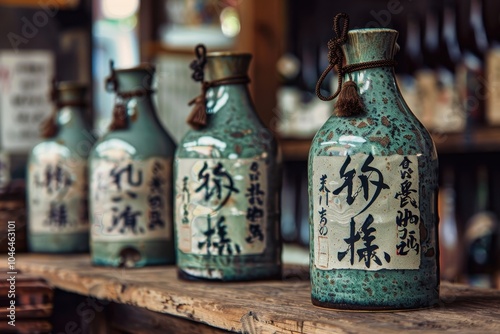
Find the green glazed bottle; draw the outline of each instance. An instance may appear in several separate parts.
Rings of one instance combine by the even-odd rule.
[[[147,265],[175,263],[175,258],[172,225],[172,160],[176,145],[160,124],[151,98],[154,69],[148,66],[141,66],[136,68],[113,70],[106,87],[116,93],[115,107],[110,131],[97,141],[91,152],[89,160],[90,175],[91,253],[93,264],[111,266],[138,267]]]
[[[331,64],[324,74],[335,65],[345,81],[335,108],[336,116],[331,116],[314,137],[310,151],[308,164],[310,211],[310,248],[312,299],[314,305],[333,308],[365,310],[410,309],[430,307],[438,303],[439,285],[437,224],[438,160],[434,144],[428,132],[412,113],[403,99],[395,80],[393,56],[396,49],[397,31],[389,29],[363,29],[347,31],[346,25],[341,33],[338,23],[342,17],[348,23],[348,16],[342,14],[335,19],[334,27],[339,37],[329,43]],[[318,96],[328,101],[319,91],[320,81],[317,88]]]
[[[68,253],[88,251],[89,239],[89,233],[87,199],[87,158],[90,150],[95,140],[84,120],[87,109],[85,98],[88,86],[73,82],[61,82],[53,87],[53,98],[56,109],[53,116],[44,123],[43,135],[46,139],[33,148],[28,162],[27,181],[28,214],[29,218],[28,228],[29,249],[34,252]]]
[[[194,80],[203,81],[203,67],[206,61],[208,80],[203,82],[203,94],[196,99],[199,116],[204,119],[197,129],[190,130],[181,141],[176,152],[174,168],[175,182],[175,210],[176,246],[179,274],[180,278],[231,281],[235,281],[277,278],[281,276],[280,206],[281,169],[277,143],[271,132],[265,128],[256,114],[249,94],[247,73],[251,58],[251,54],[225,53],[210,53],[205,57],[205,47],[200,45],[196,47],[201,72],[193,74]]]

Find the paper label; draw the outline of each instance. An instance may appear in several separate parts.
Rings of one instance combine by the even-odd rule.
[[[87,184],[86,161],[78,159],[66,160],[59,155],[48,153],[38,157],[38,163],[29,165],[29,228],[32,233],[76,233],[88,231],[87,200]]]
[[[10,152],[27,152],[41,140],[39,133],[39,126],[42,120],[46,118],[52,110],[52,105],[49,99],[49,94],[51,87],[51,81],[54,76],[54,56],[52,52],[44,51],[1,51],[0,56],[0,90],[1,142],[4,149]]]
[[[324,270],[337,269],[377,270],[382,269],[418,269],[420,265],[420,254],[421,250],[419,228],[420,222],[418,165],[417,156],[377,156],[361,154],[343,156],[313,157],[313,211],[315,262],[316,268]]]
[[[163,239],[170,240],[172,235],[171,212],[171,160],[163,158],[152,158],[142,161],[132,160],[125,154],[119,158],[115,156],[108,159],[94,160],[91,168],[92,172],[91,192],[90,196],[92,212],[92,239],[97,241],[116,240],[134,240]]]
[[[267,168],[264,160],[250,159],[177,159],[178,172],[176,184],[176,226],[178,233],[178,247],[184,253],[204,255],[236,255],[259,254],[263,253],[265,249],[266,233],[268,221],[267,215],[268,205]]]

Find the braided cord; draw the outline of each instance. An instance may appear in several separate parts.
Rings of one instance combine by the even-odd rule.
[[[339,13],[334,18],[333,27],[336,37],[329,40],[327,44],[329,52],[328,53],[328,57],[329,65],[323,72],[317,82],[315,91],[318,98],[324,101],[331,101],[339,95],[342,89],[344,75],[353,72],[372,68],[383,67],[392,67],[396,65],[395,60],[379,60],[347,65],[343,66],[344,58],[342,47],[347,41],[347,37],[349,24],[349,16],[345,13]],[[335,68],[337,69],[338,77],[338,87],[336,92],[328,97],[321,94],[321,86],[326,76]],[[341,28],[340,24],[340,20],[343,20],[343,24]]]

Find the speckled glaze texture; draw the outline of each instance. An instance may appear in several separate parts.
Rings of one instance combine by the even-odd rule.
[[[395,81],[393,68],[384,67],[359,71],[351,74],[365,106],[366,114],[354,117],[342,117],[332,116],[317,133],[310,148],[308,170],[309,182],[311,249],[310,247],[312,299],[313,304],[324,307],[359,310],[385,310],[412,309],[430,307],[438,303],[439,287],[437,228],[438,219],[436,205],[438,186],[438,162],[434,144],[428,132],[412,113],[403,99]],[[333,269],[320,271],[314,264],[316,253],[313,240],[319,234],[314,230],[313,213],[314,208],[313,197],[316,190],[312,188],[314,174],[313,161],[315,157],[324,156],[353,155],[357,153],[372,154],[373,156],[408,155],[418,155],[418,164],[420,216],[419,226],[421,247],[419,270],[384,269],[376,270]],[[393,58],[398,32],[387,29],[363,29],[350,31],[344,49],[347,64]]]
[[[83,106],[69,105],[58,108],[55,118],[58,130],[55,137],[46,139],[35,146],[30,155],[27,168],[27,192],[29,217],[28,230],[28,238],[30,251],[35,252],[60,253],[68,253],[87,252],[89,248],[89,233],[87,211],[87,158],[95,139],[84,119],[87,108]],[[73,82],[62,82],[57,86],[59,103],[84,103],[88,86]],[[72,183],[66,188],[62,188],[55,193],[36,196],[35,193],[40,191],[40,180],[45,185],[51,182],[45,173],[47,166],[55,166],[56,164],[62,168],[62,178]],[[58,223],[48,223],[50,209],[49,204],[62,205],[63,201],[66,209],[65,219],[66,223],[62,224],[60,218]],[[43,214],[39,211],[33,212],[33,200],[42,202],[47,201]],[[34,229],[35,219],[41,225]],[[42,209],[42,205],[38,205],[38,210]],[[37,168],[42,173],[36,172]]]
[[[264,127],[255,112],[246,83],[211,88],[207,92],[207,126],[200,130],[190,130],[181,141],[176,152],[174,168],[174,175],[177,181],[179,170],[179,162],[183,159],[227,159],[234,161],[241,159],[260,159],[262,168],[261,173],[267,173],[268,184],[263,186],[267,194],[266,208],[267,214],[267,224],[265,230],[265,250],[262,254],[240,255],[211,255],[186,253],[179,249],[179,232],[176,224],[176,247],[179,276],[188,279],[200,279],[230,281],[235,281],[278,278],[281,274],[280,213],[281,163],[277,143],[272,133]],[[212,54],[208,53],[204,79],[208,81],[233,76],[246,75],[251,58],[250,54]],[[177,223],[182,217],[175,211],[174,219]],[[175,187],[175,197],[181,196],[179,187]],[[216,276],[211,273],[218,272]],[[231,224],[230,219],[226,224]]]
[[[94,265],[113,266],[140,267],[149,265],[170,264],[175,263],[175,259],[172,222],[171,214],[167,217],[162,217],[169,236],[158,236],[142,239],[134,235],[129,238],[123,237],[101,239],[98,234],[103,232],[100,219],[102,213],[95,208],[99,203],[93,201],[94,190],[93,178],[95,167],[110,157],[125,152],[126,160],[139,165],[154,160],[168,161],[168,168],[162,168],[159,176],[165,183],[162,189],[170,194],[166,197],[171,199],[172,162],[175,149],[175,143],[160,123],[150,93],[143,96],[136,96],[126,100],[126,109],[128,124],[126,128],[107,132],[95,144],[89,157],[90,183],[91,258]],[[142,67],[128,69],[116,70],[116,77],[118,84],[118,92],[124,93],[151,88],[153,72],[150,68]],[[149,210],[144,210],[138,219],[137,224],[140,228],[146,228],[150,224],[151,214]],[[172,204],[171,200],[166,203],[160,202],[162,207],[167,206],[170,213]],[[141,203],[137,203],[143,208],[147,206],[147,198]],[[150,194],[142,195],[149,199]]]

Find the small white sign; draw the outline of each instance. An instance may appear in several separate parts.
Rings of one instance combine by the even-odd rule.
[[[49,51],[33,51],[0,51],[0,117],[1,125],[0,129],[1,137],[0,141],[3,149],[9,152],[27,152],[40,141],[39,124],[48,116],[52,109],[49,93],[51,86],[51,81],[54,76],[54,54]]]

